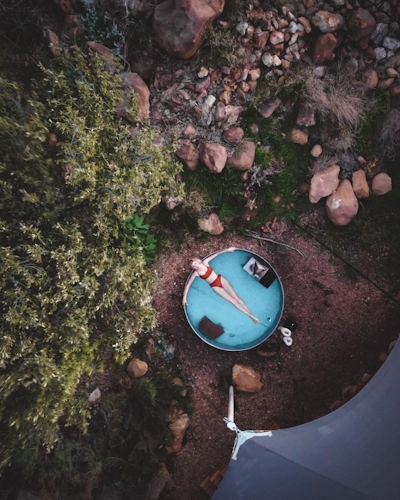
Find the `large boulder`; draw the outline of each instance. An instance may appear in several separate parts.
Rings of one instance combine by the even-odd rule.
[[[361,169],[359,169],[352,174],[352,184],[354,192],[358,199],[368,198],[370,191],[369,186],[367,181],[365,171]]]
[[[311,20],[312,24],[322,32],[325,33],[330,33],[336,31],[340,29],[344,26],[345,22],[343,17],[339,14],[332,13],[328,11],[324,11],[320,10],[315,13]]]
[[[379,78],[377,73],[373,68],[369,68],[363,73],[362,73],[361,77],[364,84],[368,89],[372,89],[376,88],[379,82]]]
[[[222,145],[217,143],[205,142],[200,145],[199,152],[199,156],[201,161],[211,172],[216,173],[220,173],[224,168],[226,164],[227,158],[227,149]]]
[[[337,226],[343,226],[349,224],[356,215],[358,211],[358,206],[359,206],[357,198],[353,190],[351,183],[347,178],[341,181],[337,190],[326,199],[326,206],[327,214],[330,220]]]
[[[190,170],[196,170],[199,164],[199,153],[197,149],[193,143],[188,139],[182,140],[181,146],[176,153],[177,155],[182,161],[186,167]]]
[[[248,141],[243,141],[240,145],[238,149],[232,156],[228,157],[227,161],[227,165],[228,165],[239,170],[248,170],[252,167],[254,160],[255,156],[256,146],[254,142]]]
[[[208,216],[208,217],[200,219],[199,220],[198,222],[200,229],[212,235],[217,235],[221,234],[224,230],[224,227],[221,222],[217,214],[213,213]]]
[[[337,45],[337,40],[335,36],[331,33],[326,33],[319,36],[316,40],[314,44],[313,51],[313,62],[316,64],[321,64],[327,61],[332,61],[335,57],[334,51]]]
[[[372,192],[378,195],[383,195],[388,193],[392,188],[392,181],[391,177],[387,174],[383,172],[381,172],[374,176],[372,180]]]
[[[337,165],[332,165],[329,167],[321,170],[314,174],[311,181],[309,192],[309,199],[311,203],[318,203],[321,198],[331,195],[337,188],[339,184],[339,179],[340,167]]]
[[[146,362],[141,360],[137,358],[133,358],[129,363],[127,367],[127,371],[129,375],[133,378],[139,378],[143,376],[147,373],[148,369],[148,366]]]
[[[162,462],[159,467],[157,474],[151,479],[145,499],[146,500],[158,500],[162,491],[166,485],[172,481],[171,476],[164,462]]]
[[[293,143],[300,144],[298,145],[303,145],[307,144],[308,140],[308,134],[300,129],[295,128],[293,129],[292,129],[290,137]]]
[[[153,27],[156,39],[160,46],[167,52],[177,57],[186,59],[191,57],[196,53],[204,38],[205,31],[215,19],[221,14],[225,4],[225,0],[165,0],[156,7],[154,12]]]
[[[254,371],[254,369],[249,366],[244,365],[240,364],[235,364],[232,369],[232,382],[236,389],[241,391],[248,392],[258,392],[263,386],[263,385],[260,379],[260,375]]]
[[[175,453],[181,450],[182,446],[182,442],[184,437],[185,432],[189,425],[189,416],[181,410],[175,408],[172,412],[169,418],[170,422],[170,428],[173,434],[173,441],[170,446],[166,446],[166,450],[167,454]]]
[[[281,104],[281,100],[278,96],[274,98],[269,100],[259,106],[258,109],[259,112],[263,118],[269,118],[279,106]]]
[[[376,21],[372,14],[368,10],[361,8],[356,9],[347,21],[347,25],[350,35],[353,40],[358,41],[362,38],[364,38],[373,32],[376,26]]]
[[[244,133],[243,129],[239,127],[233,127],[228,129],[223,132],[223,137],[225,141],[231,144],[239,142],[243,139]]]

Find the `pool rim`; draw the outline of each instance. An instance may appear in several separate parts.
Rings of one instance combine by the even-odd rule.
[[[187,321],[191,328],[200,339],[207,344],[214,348],[225,351],[232,352],[244,351],[252,349],[256,347],[261,344],[271,336],[277,328],[282,317],[284,308],[285,300],[284,290],[282,282],[278,274],[273,266],[265,258],[253,251],[242,248],[236,248],[236,246],[234,251],[239,250],[251,254],[256,257],[260,259],[273,270],[274,273],[279,282],[282,295],[282,303],[279,317],[277,321],[274,329],[267,337],[263,337],[259,342],[249,347],[242,348],[238,349],[231,349],[217,346],[208,341],[207,339],[202,337],[196,330],[191,322],[187,313],[187,307],[185,304],[183,307]],[[222,250],[217,250],[207,255],[201,259],[202,261],[218,253]],[[188,276],[185,285],[184,289],[185,289],[192,275],[196,271],[192,270]],[[226,253],[229,253],[228,248]]]

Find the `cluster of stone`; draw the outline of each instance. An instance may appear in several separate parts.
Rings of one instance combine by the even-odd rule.
[[[243,171],[245,176],[253,167],[257,143],[243,140],[244,133],[240,125],[241,114],[247,107],[257,86],[266,79],[282,85],[288,69],[296,62],[313,65],[315,76],[323,78],[331,61],[341,59],[341,72],[352,78],[358,72],[367,88],[387,89],[393,95],[400,94],[400,28],[396,20],[400,12],[399,0],[334,0],[329,3],[306,0],[290,3],[279,9],[263,8],[259,0],[246,1],[246,11],[239,14],[235,28],[238,45],[235,66],[220,62],[214,67],[197,66],[193,72],[193,58],[203,42],[207,28],[215,21],[220,30],[228,29],[227,23],[217,19],[223,10],[226,0],[165,0],[154,6],[146,0],[127,3],[127,8],[135,11],[152,10],[154,36],[160,47],[177,58],[174,62],[172,72],[151,58],[151,53],[146,51],[141,58],[131,61],[131,72],[120,73],[124,89],[128,91],[116,114],[128,120],[128,96],[131,89],[138,95],[139,121],[149,119],[163,128],[178,134],[181,142],[177,155],[187,169],[194,170],[201,164],[217,175],[227,166]],[[358,199],[369,194],[369,181],[373,191],[380,194],[389,190],[390,180],[382,174],[373,179],[361,179],[363,174],[355,172],[352,179],[343,179],[342,171],[336,177],[342,179],[332,191],[326,195],[328,216],[335,224],[342,225],[348,223],[358,210]],[[316,124],[315,110],[301,101],[299,112],[289,140],[305,147],[309,142],[308,128]],[[278,96],[256,105],[261,119],[284,112],[286,104]],[[77,20],[78,0],[53,0],[66,21]],[[86,42],[85,49],[101,53],[111,71],[117,72],[111,50],[95,42]],[[224,229],[216,214],[201,221],[201,228],[217,235]],[[55,57],[60,49],[56,35],[48,30],[47,35],[52,53]],[[321,144],[312,144],[310,153],[316,159],[322,152]],[[313,193],[318,181],[313,178],[310,189],[310,200],[321,199]],[[166,206],[172,210],[180,201],[167,199]],[[346,192],[350,209],[343,210]],[[366,172],[365,165],[359,163],[359,170]],[[384,179],[384,188],[375,186]],[[334,196],[338,191],[340,195],[340,202]],[[254,209],[249,199],[249,211]]]
[[[329,219],[337,226],[343,226],[349,224],[357,214],[359,206],[358,200],[366,198],[370,195],[370,188],[375,195],[383,195],[389,192],[392,188],[392,181],[389,175],[383,172],[373,174],[371,179],[367,179],[366,170],[361,168],[353,172],[351,180],[344,178],[340,179],[341,173],[341,169],[339,165],[334,164],[326,168],[322,169],[313,175],[309,190],[309,199],[311,203],[318,203],[322,198],[326,198],[325,205],[327,214]],[[360,157],[358,162],[361,164],[366,163],[364,159]]]

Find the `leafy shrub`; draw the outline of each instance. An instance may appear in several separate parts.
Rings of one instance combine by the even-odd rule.
[[[115,108],[121,97],[118,77],[104,71],[101,57],[84,57],[78,49],[62,56],[51,69],[42,67],[42,78],[33,84],[29,93],[15,83],[0,78],[0,253],[2,264],[0,278],[1,337],[0,360],[0,469],[25,452],[34,461],[40,447],[52,447],[59,438],[59,421],[62,416],[65,425],[86,429],[89,415],[86,403],[75,396],[75,389],[81,375],[101,366],[104,352],[112,351],[118,361],[123,362],[140,331],[154,326],[156,315],[150,303],[155,277],[146,267],[140,246],[130,246],[129,251],[119,240],[126,218],[133,213],[146,213],[160,201],[163,192],[175,190],[175,176],[181,167],[169,160],[173,145],[158,145],[155,140],[158,131],[144,126],[135,137],[131,137],[128,124],[115,118]]]
[[[114,384],[112,389],[103,393],[100,401],[92,406],[90,422],[86,436],[81,436],[73,432],[67,432],[51,452],[45,454],[35,463],[23,461],[24,457],[18,457],[17,464],[8,472],[12,473],[20,468],[19,484],[29,485],[29,489],[37,492],[44,499],[70,500],[72,498],[83,500],[92,498],[93,490],[104,482],[118,486],[121,490],[125,488],[142,490],[157,470],[159,462],[166,459],[166,446],[170,444],[172,437],[168,417],[173,408],[180,408],[190,415],[192,411],[188,398],[181,395],[182,387],[175,385],[166,373],[158,373],[160,367],[154,366],[154,373],[143,378],[131,380],[125,373],[117,372],[112,375],[121,382]],[[15,480],[15,476],[11,475],[11,479]]]

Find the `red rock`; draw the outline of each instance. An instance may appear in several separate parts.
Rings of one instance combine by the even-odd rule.
[[[239,364],[235,364],[232,369],[232,382],[236,389],[241,391],[248,392],[258,392],[263,386],[263,385],[260,379],[260,375],[253,370],[250,366]]]
[[[175,56],[186,59],[192,57],[196,52],[203,40],[206,29],[211,25],[215,18],[221,14],[225,4],[225,0],[209,0],[206,2],[202,0],[165,0],[157,5],[154,11],[153,26],[156,39],[162,49]]]
[[[266,31],[262,31],[262,32],[254,34],[253,39],[254,47],[257,49],[263,49],[265,46],[267,42],[269,37],[269,33]]]
[[[351,184],[348,179],[344,179],[340,183],[336,191],[326,199],[326,206],[327,214],[330,220],[337,226],[343,226],[349,224],[353,218],[357,215],[359,205]]]
[[[182,145],[176,153],[178,157],[182,160],[185,166],[190,170],[196,170],[199,164],[199,153],[197,149],[189,139],[185,139],[187,140],[182,141]]]
[[[347,21],[347,26],[351,37],[355,42],[365,37],[371,33],[374,29],[376,25],[376,20],[368,10],[360,8],[353,13]]]
[[[279,106],[281,103],[281,99],[278,97],[271,99],[259,106],[258,110],[263,118],[269,118]]]
[[[130,99],[130,95],[129,90],[133,90],[133,91],[137,99],[138,108],[139,107],[137,120],[142,121],[150,117],[150,100],[149,102],[150,92],[146,84],[143,80],[137,73],[126,72],[121,74],[121,82],[122,86],[125,91],[123,101],[117,106],[117,115],[124,118],[131,119],[129,115]]]
[[[227,143],[235,143],[240,141],[243,139],[244,133],[243,129],[239,127],[233,127],[229,129],[224,131],[223,136]]]
[[[394,82],[394,78],[390,78],[383,80],[379,81],[378,86],[376,86],[380,89],[386,89],[390,87],[393,83]]]
[[[373,89],[377,87],[379,80],[377,72],[372,68],[368,68],[361,76],[362,76],[362,80],[366,87],[370,89]]]
[[[228,157],[227,162],[228,165],[239,170],[249,170],[252,166],[254,161],[255,153],[255,144],[250,141],[244,141],[240,146],[239,150],[234,153],[231,157]]]
[[[335,57],[334,51],[337,45],[337,40],[335,36],[331,33],[327,33],[319,36],[316,41],[314,45],[313,52],[313,62],[316,64],[321,64],[327,61],[332,61]]]
[[[204,142],[206,143],[202,143],[199,149],[199,155],[202,162],[208,169],[214,173],[220,173],[226,165],[227,157],[227,151],[225,147],[217,143]]]

